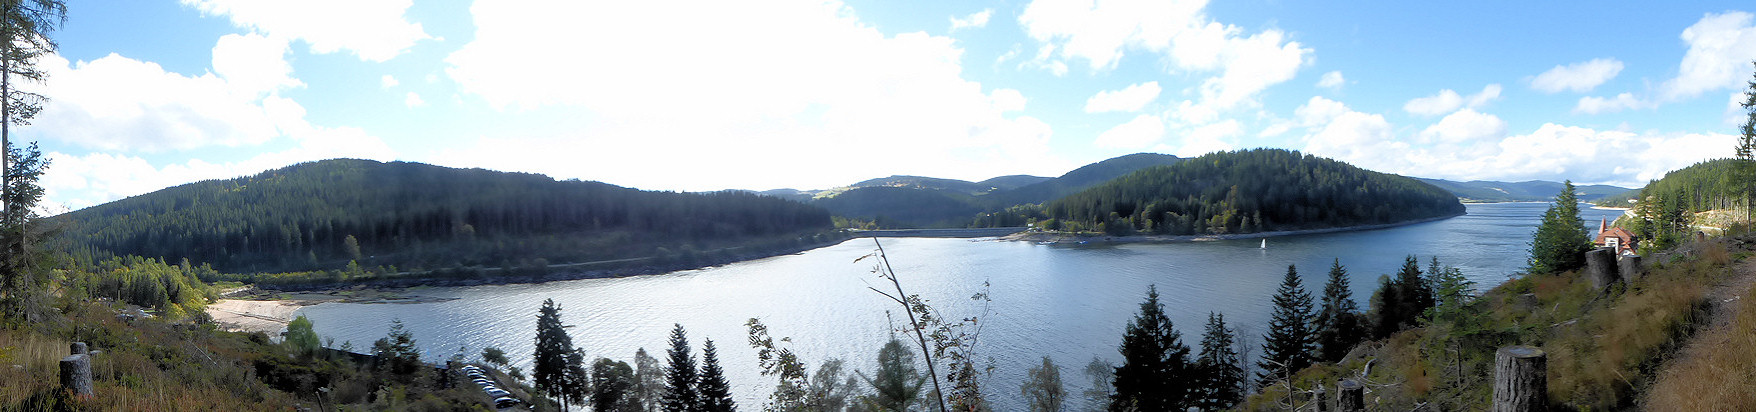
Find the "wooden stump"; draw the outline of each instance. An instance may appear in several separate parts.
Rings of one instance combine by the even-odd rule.
[[[1631,256],[1622,256],[1617,264],[1620,279],[1625,282],[1630,282],[1639,279],[1643,269],[1642,264],[1642,260],[1640,256],[1635,255]]]
[[[1328,412],[1328,402],[1326,390],[1322,385],[1318,385],[1315,389],[1314,398],[1315,396],[1316,410],[1319,412]]]
[[[1350,379],[1345,379],[1338,382],[1337,408],[1341,412],[1358,412],[1364,410],[1363,393],[1364,386],[1357,381]]]
[[[89,354],[88,347],[86,343],[82,342],[72,342],[70,345],[70,354],[74,355],[83,354]]]
[[[1493,400],[1491,410],[1495,412],[1511,412],[1542,411],[1546,410],[1546,355],[1540,348],[1517,345],[1503,347],[1496,352]]]
[[[93,386],[90,355],[81,353],[67,356],[60,361],[60,382],[64,388],[70,390],[77,396],[92,396],[94,392]]]
[[[1616,264],[1616,255],[1612,248],[1598,248],[1585,253],[1586,275],[1591,282],[1593,288],[1601,292],[1619,280]]]

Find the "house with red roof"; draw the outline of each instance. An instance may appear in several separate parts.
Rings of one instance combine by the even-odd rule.
[[[1632,233],[1625,229],[1620,227],[1609,227],[1605,218],[1600,224],[1600,228],[1597,236],[1594,242],[1597,246],[1613,248],[1619,255],[1635,255],[1636,238]]]

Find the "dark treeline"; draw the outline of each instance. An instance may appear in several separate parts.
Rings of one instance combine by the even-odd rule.
[[[1454,195],[1434,186],[1408,178],[1365,170],[1334,160],[1278,149],[1260,149],[1209,154],[1168,166],[1145,169],[1044,205],[1050,229],[1095,230],[1121,235],[1138,231],[1173,235],[1240,233],[1386,223],[1459,214],[1464,210]]]
[[[1714,210],[1742,209],[1747,202],[1744,191],[1749,183],[1739,178],[1738,159],[1718,159],[1698,163],[1688,167],[1667,173],[1663,178],[1651,181],[1642,189],[1622,197],[1600,200],[1596,204],[1632,208],[1632,214],[1616,223],[1626,228],[1637,236],[1637,244],[1642,253],[1666,249],[1679,243],[1696,231],[1691,226],[1735,226],[1745,224],[1734,219],[1715,221],[1698,221],[1696,213]]]
[[[340,159],[301,164],[242,178],[191,183],[59,216],[68,224],[63,240],[76,257],[96,261],[108,256],[133,255],[208,263],[227,272],[291,271],[341,267],[353,259],[366,266],[394,265],[406,268],[436,268],[475,265],[499,266],[540,258],[555,263],[652,256],[658,248],[686,250],[736,246],[739,239],[770,237],[830,229],[830,215],[820,208],[744,192],[685,193],[644,191],[589,181],[557,181],[541,175],[443,167],[414,163]]]
[[[1349,291],[1346,269],[1336,260],[1318,297],[1307,292],[1294,266],[1289,267],[1277,292],[1270,298],[1274,306],[1267,334],[1261,338],[1260,359],[1248,359],[1253,348],[1225,323],[1223,315],[1210,313],[1197,348],[1189,347],[1169,319],[1154,287],[1150,289],[1135,318],[1128,324],[1119,349],[1124,363],[1112,368],[1102,366],[1098,359],[1087,373],[1095,379],[1109,373],[1109,393],[1091,394],[1090,399],[1106,404],[1110,411],[1162,411],[1187,409],[1222,410],[1238,406],[1247,394],[1272,387],[1290,385],[1299,372],[1320,363],[1340,361],[1357,345],[1369,339],[1383,339],[1403,330],[1422,326],[1434,319],[1450,317],[1470,302],[1472,285],[1455,267],[1442,267],[1435,257],[1424,273],[1411,255],[1397,274],[1382,276],[1368,312],[1360,312]],[[1275,405],[1256,405],[1245,410],[1275,409],[1290,410],[1298,406],[1288,398]],[[1253,365],[1256,379],[1246,375]]]
[[[1041,219],[1040,204],[1144,168],[1173,164],[1181,160],[1175,156],[1149,153],[1137,153],[1109,159],[1084,166],[1054,178],[1027,176],[1003,176],[978,182],[908,176],[895,176],[856,183],[852,189],[826,197],[805,200],[828,209],[844,227],[869,228],[972,227],[1024,226],[1032,219]]]

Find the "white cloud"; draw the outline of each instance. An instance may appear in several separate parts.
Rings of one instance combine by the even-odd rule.
[[[1334,90],[1338,90],[1347,82],[1340,71],[1331,71],[1324,74],[1316,85],[1319,88],[1325,88]]]
[[[1591,96],[1583,97],[1579,100],[1572,112],[1576,113],[1593,114],[1618,112],[1624,110],[1651,108],[1657,105],[1638,99],[1630,93],[1622,93],[1616,96],[1609,98]]]
[[[1479,108],[1498,98],[1503,88],[1498,84],[1489,84],[1481,92],[1468,96],[1462,96],[1453,90],[1445,89],[1432,96],[1413,99],[1404,105],[1404,110],[1412,114],[1427,116],[1436,116],[1450,113],[1462,108]]]
[[[288,49],[287,41],[252,33],[244,35],[230,34],[221,37],[213,49],[212,54],[213,71],[235,90],[246,95],[264,95],[286,88],[303,87],[303,83],[292,76],[292,67],[285,59]]]
[[[1068,163],[1047,150],[1048,125],[1036,119],[1008,113],[1023,108],[1026,99],[1014,89],[991,89],[961,77],[963,52],[953,38],[919,33],[888,35],[863,22],[841,4],[812,2],[694,3],[685,7],[667,2],[586,2],[560,1],[476,2],[471,9],[477,30],[474,39],[446,58],[446,71],[466,98],[479,98],[496,108],[572,119],[585,110],[595,120],[587,124],[558,121],[527,133],[481,138],[476,145],[450,149],[434,157],[454,165],[540,172],[656,189],[721,189],[761,181],[790,181],[806,187],[829,187],[872,176],[901,173],[980,179],[996,170],[1017,170],[1019,164],[1031,164],[1025,173],[1059,174]],[[546,164],[503,140],[514,138],[554,144],[555,162]],[[699,179],[675,179],[679,170],[706,168],[724,171]],[[662,157],[644,156],[653,147],[666,147]],[[798,170],[834,170],[802,177]],[[606,43],[605,38],[631,39]]]
[[[1157,116],[1149,115],[1140,115],[1127,122],[1117,126],[1101,134],[1095,139],[1094,144],[1101,147],[1131,149],[1143,149],[1159,141],[1165,135],[1165,122]]]
[[[411,108],[423,106],[426,104],[422,98],[416,92],[408,92],[405,97],[404,102],[406,106]]]
[[[1507,123],[1495,115],[1482,113],[1471,109],[1462,109],[1443,118],[1438,122],[1423,130],[1420,135],[1423,140],[1432,143],[1455,144],[1504,137],[1507,131]]]
[[[1505,120],[1464,107],[1419,132],[1418,143],[1397,135],[1397,128],[1378,114],[1354,111],[1337,102],[1317,97],[1299,109],[1306,152],[1345,161],[1367,169],[1413,176],[1465,180],[1490,180],[1509,181],[1570,179],[1580,183],[1605,183],[1635,187],[1664,173],[1728,153],[1733,137],[1722,134],[1635,133],[1623,131],[1602,131],[1550,123],[1526,134],[1508,134]]]
[[[1194,157],[1215,152],[1232,150],[1236,147],[1228,141],[1242,133],[1242,124],[1234,119],[1226,119],[1226,120],[1196,127],[1185,133],[1183,139],[1175,149],[1171,150],[1172,154],[1182,157]]]
[[[234,25],[254,29],[276,37],[293,38],[305,41],[314,53],[329,53],[346,50],[365,60],[382,62],[401,54],[420,40],[430,38],[420,24],[407,21],[403,17],[413,0],[381,0],[363,1],[341,0],[274,1],[238,0],[182,0],[183,4],[196,8],[204,14],[229,16]]]
[[[1256,95],[1271,86],[1290,80],[1312,52],[1276,28],[1245,36],[1243,28],[1212,21],[1202,12],[1206,1],[1140,1],[1036,0],[1026,7],[1018,20],[1028,35],[1045,46],[1037,56],[1038,61],[1066,63],[1075,60],[1085,60],[1091,70],[1100,71],[1113,69],[1126,54],[1137,51],[1160,56],[1168,71],[1204,74],[1218,73],[1203,81],[1199,89],[1202,104],[1223,111],[1254,101]]]
[[[1547,93],[1555,93],[1565,90],[1576,92],[1587,92],[1615,77],[1624,68],[1624,64],[1619,60],[1607,58],[1601,58],[1567,65],[1559,65],[1536,76],[1531,82],[1531,88]]]
[[[381,87],[385,89],[389,89],[395,87],[401,83],[392,75],[384,75],[381,79]]]
[[[962,17],[952,17],[951,22],[950,31],[955,31],[966,28],[983,28],[988,22],[994,10],[990,8]]]
[[[1743,86],[1749,76],[1752,60],[1756,58],[1756,26],[1751,25],[1756,16],[1747,12],[1735,11],[1722,14],[1708,14],[1696,23],[1683,31],[1680,38],[1690,46],[1679,66],[1678,76],[1663,83],[1662,92],[1664,101],[1675,101],[1695,97],[1709,91]]]
[[[1137,112],[1157,98],[1161,92],[1159,84],[1155,81],[1131,85],[1123,89],[1114,91],[1101,91],[1087,100],[1084,110],[1086,113],[1117,112]]]
[[[113,54],[93,61],[72,64],[56,55],[45,56],[39,63],[48,73],[44,94],[55,96],[34,121],[33,130],[41,131],[46,138],[64,141],[92,149],[155,152],[211,146],[238,146],[259,144],[278,135],[272,115],[254,90],[266,83],[256,82],[265,77],[247,77],[247,86],[234,85],[214,73],[190,77],[166,71],[155,63],[143,62]]]

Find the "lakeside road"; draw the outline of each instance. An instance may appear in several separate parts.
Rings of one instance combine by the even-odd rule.
[[[1264,238],[1286,236],[1371,230],[1389,228],[1444,220],[1464,215],[1460,214],[1392,223],[1331,228],[1248,233],[1242,234],[1167,236],[1161,235],[1112,236],[1108,235],[1084,235],[1062,232],[1022,232],[1000,237],[1001,240],[1047,243],[1073,242],[1126,243],[1169,243]]]

